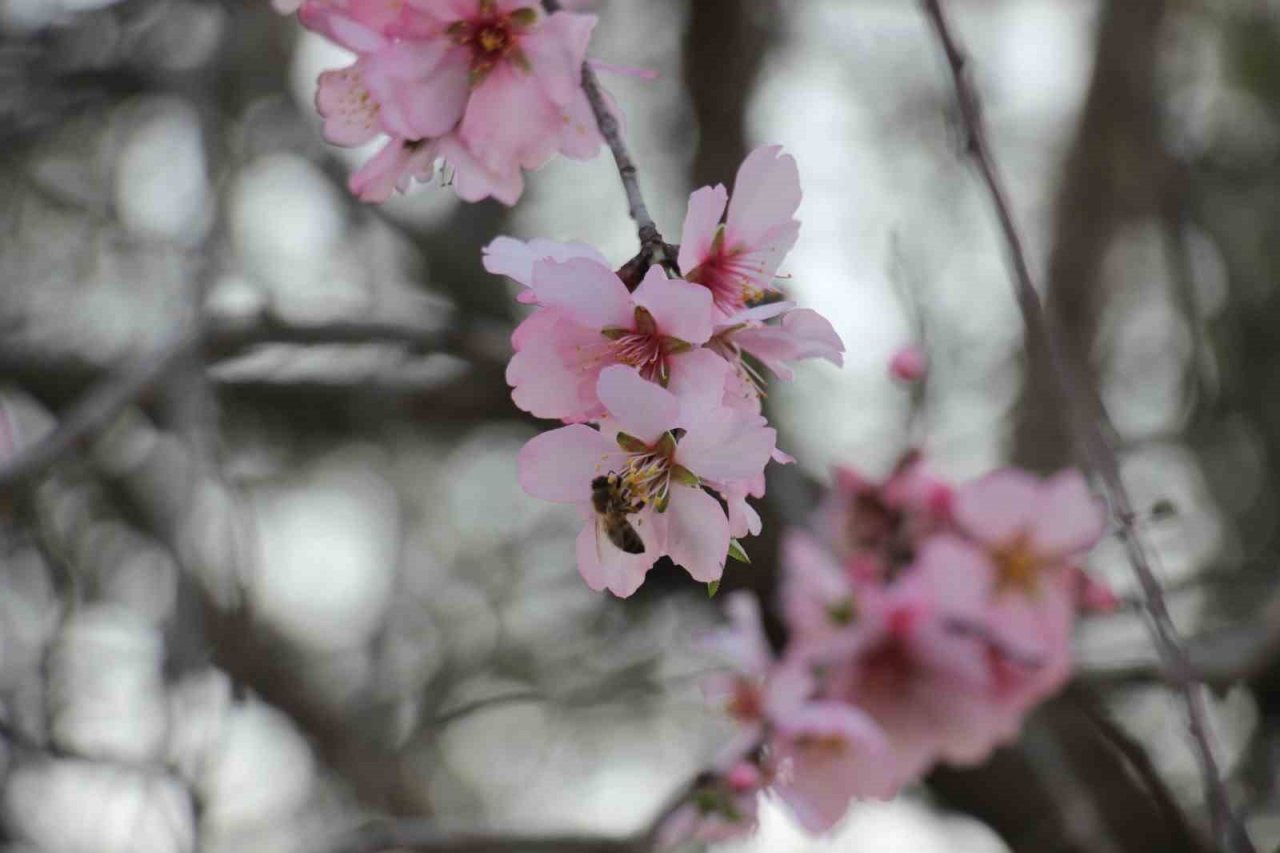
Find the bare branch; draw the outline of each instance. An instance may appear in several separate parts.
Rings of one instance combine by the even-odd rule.
[[[1044,312],[988,141],[977,93],[966,73],[966,58],[952,34],[940,0],[921,0],[923,10],[936,34],[950,70],[970,154],[989,193],[1001,230],[1012,269],[1015,294],[1024,322],[1028,347],[1040,348],[1048,357],[1063,403],[1090,467],[1105,487],[1126,553],[1145,596],[1145,607],[1162,660],[1187,709],[1189,727],[1214,825],[1215,837],[1225,850],[1254,851],[1253,845],[1233,815],[1209,731],[1203,686],[1197,683],[1187,653],[1171,617],[1146,546],[1136,526],[1132,502],[1119,471],[1119,462],[1101,423],[1101,412],[1097,400],[1084,393]]]
[[[417,820],[393,820],[356,830],[322,849],[327,853],[380,853],[392,850],[416,851],[420,853],[637,853],[647,849],[631,838],[615,839],[599,838],[578,834],[554,835],[527,835],[473,832],[449,832],[433,822]]]
[[[123,410],[146,397],[157,383],[191,356],[199,355],[208,360],[219,360],[237,356],[257,347],[269,345],[396,344],[416,353],[447,352],[482,361],[502,361],[504,356],[485,329],[425,329],[404,324],[352,321],[310,326],[289,325],[267,316],[242,324],[211,325],[204,329],[192,328],[178,334],[152,352],[130,362],[103,377],[65,412],[54,429],[0,465],[0,494],[36,482],[65,457],[108,427]]]
[[[585,62],[582,69],[582,86],[596,118],[600,132],[611,149],[628,202],[630,216],[636,224],[642,249],[651,252],[652,259],[659,262],[664,261],[665,249],[663,238],[647,208],[638,180],[638,171],[623,137],[618,120],[609,107],[594,70]],[[553,13],[562,10],[560,0],[543,0],[547,11]]]

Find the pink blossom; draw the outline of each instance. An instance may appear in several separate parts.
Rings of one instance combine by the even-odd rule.
[[[561,262],[579,258],[591,260],[604,267],[609,267],[607,259],[591,246],[579,242],[563,243],[537,238],[524,242],[506,236],[499,236],[483,249],[485,270],[493,274],[506,276],[524,287],[517,297],[520,302],[534,302],[533,273],[536,262],[542,260]]]
[[[784,570],[781,593],[792,652],[802,656],[827,645],[853,630],[858,616],[858,606],[854,575],[841,566],[816,537],[806,531],[792,529],[783,534],[781,559]]]
[[[320,75],[316,101],[317,109],[324,120],[324,136],[331,143],[348,147],[360,146],[384,135],[380,105],[371,95],[366,85],[367,65],[363,59],[346,68],[324,72]],[[395,135],[387,140],[379,152],[352,175],[349,186],[352,192],[363,201],[385,202],[395,190],[406,191],[412,180],[427,181],[433,176],[436,157],[436,143],[422,140],[412,141]]]
[[[952,487],[932,473],[923,455],[917,451],[908,451],[898,462],[888,477],[881,481],[874,480],[847,466],[838,467],[834,472],[832,490],[818,510],[818,522],[823,535],[841,559],[852,565],[856,563],[864,575],[875,576],[896,571],[913,561],[918,542],[949,524]]]
[[[855,797],[888,798],[896,792],[883,768],[891,759],[888,742],[880,728],[866,713],[849,704],[827,701],[807,703],[799,709],[776,720],[770,746],[773,759],[780,769],[771,789],[790,809],[802,827],[813,833],[827,833],[841,820]]]
[[[1004,646],[994,647],[984,623],[990,570],[981,554],[956,537],[943,535],[924,542],[917,562],[890,585],[860,589],[858,618],[841,654],[836,646],[828,652],[827,678],[821,696],[852,703],[866,711],[882,728],[890,744],[890,759],[883,764],[881,784],[891,791],[913,780],[939,760],[965,764],[983,760],[993,748],[1015,737],[1020,721],[1020,709],[1000,703],[997,693],[999,674],[993,668],[993,659],[1010,672],[1028,661],[1004,659]]]
[[[815,358],[825,359],[838,367],[843,365],[844,344],[828,320],[811,309],[791,309],[790,303],[777,303],[740,312],[734,322],[718,326],[707,346],[723,357],[732,369],[726,392],[726,404],[752,411],[760,411],[760,399],[765,392],[766,379],[742,356],[749,355],[781,379],[790,380],[794,375],[789,362]],[[771,318],[779,318],[777,323],[763,322]]]
[[[777,434],[760,419],[748,419],[728,409],[710,409],[697,421],[682,421],[682,407],[674,394],[642,378],[634,368],[615,364],[600,371],[596,390],[607,416],[599,430],[576,424],[539,435],[526,444],[519,456],[519,479],[526,492],[542,499],[578,505],[585,522],[576,547],[579,571],[592,589],[608,589],[622,598],[634,593],[657,558],[666,554],[699,581],[708,582],[721,578],[730,540],[729,522],[719,502],[705,489],[756,478],[769,460]],[[621,518],[638,538],[628,550],[611,534]],[[594,494],[607,488],[609,511],[601,511]],[[672,430],[683,423],[686,432],[677,439]]]
[[[636,368],[645,379],[667,387],[682,398],[692,401],[689,411],[704,411],[721,403],[728,365],[709,351],[697,348],[711,337],[710,297],[705,289],[677,279],[669,279],[659,266],[652,267],[633,294],[610,268],[589,257],[580,257],[561,262],[541,260],[533,264],[532,291],[541,308],[524,321],[512,335],[514,354],[506,372],[516,405],[536,416],[573,421],[596,420],[605,413],[596,392],[596,380],[603,369],[616,363]]]
[[[924,379],[928,366],[928,360],[926,354],[919,346],[909,345],[898,350],[892,357],[889,363],[889,371],[892,377],[904,383],[914,383]]]
[[[741,310],[759,304],[775,293],[773,281],[780,263],[797,241],[800,222],[794,218],[801,199],[798,171],[793,157],[781,153],[781,146],[767,146],[751,152],[740,167],[735,180],[732,201],[723,185],[699,189],[690,196],[678,262],[687,279],[705,286],[714,296],[717,322],[731,321]]]

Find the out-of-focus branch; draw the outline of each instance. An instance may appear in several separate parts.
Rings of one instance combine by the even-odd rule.
[[[431,330],[399,324],[354,321],[310,326],[292,326],[269,317],[244,324],[212,325],[184,330],[149,354],[137,358],[104,376],[65,411],[54,429],[0,465],[0,494],[36,481],[63,459],[108,426],[126,407],[144,398],[167,373],[195,355],[213,362],[241,355],[255,348],[268,345],[395,344],[417,353],[446,352],[481,361],[497,361],[503,358],[485,330],[472,328]]]
[[[639,183],[638,170],[622,135],[620,124],[609,106],[594,70],[588,63],[584,63],[582,70],[582,86],[596,119],[601,134],[611,149],[628,202],[629,214],[637,226],[642,250],[650,252],[653,260],[660,262],[665,259],[665,246],[662,236],[649,212]],[[548,11],[553,13],[562,10],[560,0],[544,0],[544,5]]]
[[[392,850],[413,851],[420,853],[639,853],[648,849],[633,838],[611,839],[578,834],[533,836],[514,834],[471,832],[450,832],[429,821],[402,820],[386,822],[357,830],[323,848],[326,853],[381,853]]]
[[[966,58],[952,34],[940,0],[921,0],[922,7],[938,38],[950,70],[970,154],[991,197],[1012,267],[1016,298],[1023,317],[1028,346],[1037,348],[1048,356],[1062,401],[1091,467],[1105,486],[1127,555],[1146,598],[1146,609],[1160,654],[1187,709],[1189,728],[1212,816],[1216,838],[1225,850],[1254,851],[1253,845],[1233,815],[1209,731],[1203,687],[1195,681],[1187,653],[1171,617],[1144,542],[1137,529],[1131,500],[1120,473],[1118,461],[1100,425],[1098,405],[1092,397],[1083,396],[1072,365],[1064,358],[1053,328],[1047,323],[1014,219],[987,140],[978,96],[966,73]]]

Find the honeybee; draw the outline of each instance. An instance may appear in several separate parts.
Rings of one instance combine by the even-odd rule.
[[[593,506],[597,516],[597,545],[599,545],[599,535],[602,530],[613,545],[625,553],[635,555],[645,552],[645,545],[639,534],[626,517],[630,514],[638,512],[646,506],[644,500],[634,501],[624,493],[621,480],[615,472],[593,478],[591,485]]]

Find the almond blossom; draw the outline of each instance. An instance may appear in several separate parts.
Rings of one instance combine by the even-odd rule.
[[[610,268],[586,256],[563,261],[539,260],[532,267],[532,294],[540,307],[519,326],[511,338],[515,352],[506,372],[516,405],[534,415],[574,422],[602,418],[605,409],[596,393],[596,381],[603,369],[616,363],[636,368],[644,379],[672,389],[678,396],[695,398],[699,410],[720,405],[728,366],[708,351],[696,349],[711,337],[710,297],[705,289],[678,279],[669,279],[661,267],[653,265],[633,294]]]
[[[1064,471],[1044,481],[1021,470],[1009,469],[993,473],[957,489],[953,509],[956,525],[975,542],[974,550],[983,555],[987,566],[990,601],[987,619],[998,636],[1043,657],[1043,664],[1032,673],[1010,673],[1001,687],[1019,707],[1029,707],[1059,688],[1071,674],[1070,635],[1086,587],[1077,564],[1102,536],[1105,526],[1105,509],[1090,493],[1083,477],[1076,471]]]
[[[757,148],[748,155],[737,172],[732,199],[723,185],[702,188],[690,195],[677,262],[688,280],[704,285],[713,295],[717,322],[732,321],[740,312],[778,295],[772,283],[781,263],[798,238],[800,223],[794,216],[802,198],[795,158],[782,153],[780,145]]]
[[[579,423],[544,433],[529,441],[519,453],[519,481],[528,494],[547,500],[577,505],[585,523],[575,545],[579,571],[592,589],[607,589],[622,598],[634,593],[657,558],[666,555],[701,582],[720,579],[730,544],[730,525],[722,506],[707,490],[758,477],[770,458],[777,435],[760,420],[723,408],[707,410],[697,421],[682,421],[682,407],[674,394],[641,377],[634,368],[616,364],[600,371],[596,390],[607,417],[598,429]],[[624,523],[638,535],[638,548],[626,551],[609,535]],[[613,491],[610,511],[602,512],[592,495],[602,477]],[[672,430],[685,429],[678,438]]]
[[[732,671],[709,678],[703,687],[711,703],[722,707],[738,729],[719,762],[751,760],[757,765],[770,793],[782,800],[805,828],[818,833],[829,831],[844,814],[855,797],[879,797],[891,794],[878,767],[889,759],[888,744],[874,720],[852,705],[813,699],[816,683],[802,660],[774,658],[764,634],[758,604],[750,594],[741,591],[726,597],[729,626],[705,639],[703,645],[729,663]]]
[[[403,190],[412,179],[429,179],[436,159],[450,163],[456,193],[470,202],[491,196],[510,205],[524,192],[522,170],[538,168],[557,153],[576,159],[594,158],[602,140],[581,83],[581,69],[596,19],[593,15],[562,11],[546,14],[538,3],[519,0],[308,0],[299,9],[300,22],[356,54],[355,64],[322,81],[317,105],[326,122],[326,136],[333,144],[356,147],[379,137],[389,138],[379,157],[353,179],[353,191],[368,201],[383,201],[391,188]],[[348,126],[335,133],[339,119]]]
[[[925,377],[928,367],[928,358],[924,351],[916,345],[909,345],[901,348],[894,353],[889,362],[889,372],[893,378],[904,383],[917,383]]]

